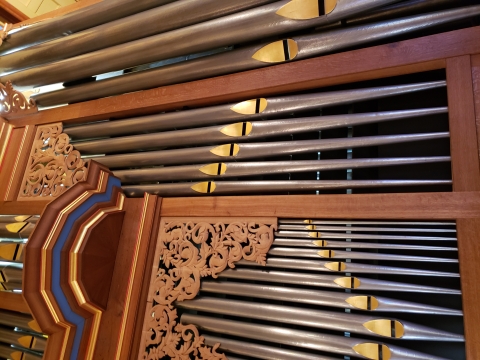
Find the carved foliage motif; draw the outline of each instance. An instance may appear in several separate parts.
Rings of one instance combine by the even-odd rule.
[[[25,197],[43,197],[48,196],[57,197],[76,183],[86,179],[88,163],[82,160],[79,152],[73,149],[73,145],[69,144],[69,135],[62,133],[63,128],[61,124],[51,124],[44,126],[40,126],[37,131],[32,150],[28,163],[20,196]]]
[[[216,279],[218,274],[228,267],[235,268],[234,263],[242,259],[254,261],[265,266],[267,253],[274,239],[275,225],[258,224],[254,222],[233,221],[227,225],[223,223],[173,221],[164,225],[161,229],[157,251],[160,257],[160,266],[150,286],[150,297],[154,301],[147,307],[146,320],[143,328],[149,333],[145,338],[143,359],[154,360],[161,359],[166,356],[180,360],[192,358],[215,360],[226,359],[225,355],[217,352],[219,343],[212,348],[205,345],[204,340],[194,325],[183,325],[179,321],[174,302],[192,299],[199,293],[201,277],[211,276]]]
[[[36,112],[37,108],[35,103],[33,99],[27,100],[24,95],[20,92],[14,89],[12,84],[9,80],[5,85],[0,83],[0,115],[4,116],[14,114],[23,113],[27,113]]]
[[[2,30],[0,32],[0,46],[1,46],[3,42],[6,38],[7,37],[9,28],[11,28],[12,25],[7,23],[6,22],[3,26]]]

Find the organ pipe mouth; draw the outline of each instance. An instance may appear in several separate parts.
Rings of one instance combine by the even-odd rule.
[[[380,360],[378,359],[387,360],[391,360],[391,352],[388,346],[382,344],[374,343],[361,343],[354,346],[353,349],[356,353],[365,357],[372,360]]]
[[[252,115],[258,113],[262,113],[266,108],[268,104],[268,100],[264,98],[258,98],[256,99],[252,99],[248,100],[238,103],[230,108],[233,111],[239,114],[248,115]]]
[[[291,39],[282,40],[276,41],[264,46],[254,53],[252,58],[259,61],[267,63],[278,63],[287,61],[295,59],[298,54],[299,50],[298,45],[296,41]]]
[[[287,18],[295,20],[306,20],[311,19],[331,13],[335,8],[337,4],[337,0],[326,0],[322,1],[316,0],[292,0],[286,4],[279,9],[276,14],[281,16]]]
[[[375,297],[371,296],[354,296],[347,298],[345,301],[352,306],[358,309],[371,311],[377,309],[379,305],[378,301]]]

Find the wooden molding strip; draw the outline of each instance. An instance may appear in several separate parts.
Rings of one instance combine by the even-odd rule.
[[[248,213],[251,217],[270,216],[293,218],[303,218],[307,213],[310,218],[329,218],[384,219],[449,220],[460,218],[471,218],[480,217],[480,192],[456,192],[452,193],[405,193],[381,194],[310,195],[261,196],[261,202],[257,196],[230,196],[187,198],[163,198],[161,212],[161,216],[203,216],[207,217],[224,216],[241,216]]]

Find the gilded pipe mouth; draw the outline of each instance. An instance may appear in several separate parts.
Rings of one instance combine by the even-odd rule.
[[[262,113],[266,108],[268,104],[268,103],[267,99],[263,98],[256,98],[258,99],[254,99],[248,100],[238,103],[230,108],[233,111],[239,114],[247,115],[251,115],[259,113]]]
[[[294,20],[307,20],[326,15],[330,14],[335,8],[337,4],[337,0],[292,0],[286,4],[279,9],[276,13],[277,15]]]
[[[254,59],[266,63],[280,63],[289,61],[295,59],[297,56],[299,51],[297,42],[292,39],[285,39],[283,40],[276,41],[264,46],[257,51],[255,53],[252,57]]]

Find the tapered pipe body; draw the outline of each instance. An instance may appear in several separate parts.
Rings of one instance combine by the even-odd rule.
[[[66,14],[41,21],[20,29],[19,31],[11,32],[0,48],[0,55],[2,55],[29,46],[46,41],[74,33],[133,14],[170,3],[175,0],[104,0],[100,2]]]
[[[200,147],[126,154],[95,157],[94,160],[111,168],[163,165],[173,165],[225,161],[239,161],[283,155],[299,154],[313,152],[372,146],[377,146],[400,143],[449,138],[449,132],[378,136],[351,138],[293,141],[284,142],[250,143],[237,144],[233,143],[217,146]]]
[[[367,274],[388,275],[405,275],[416,276],[435,277],[458,278],[460,273],[427,270],[397,267],[381,265],[355,263],[338,261],[322,261],[306,259],[292,258],[279,258],[271,256],[267,258],[266,268],[294,269],[297,270],[306,270],[318,272]],[[260,266],[255,263],[249,262],[245,260],[240,260],[236,266]]]
[[[307,231],[309,230],[301,231],[292,231],[282,230],[275,233],[277,237],[304,238],[312,238],[335,239],[358,239],[381,240],[389,240],[412,241],[410,240],[419,241],[455,241],[458,239],[455,237],[427,236],[392,235],[370,234],[355,234],[337,233],[329,232]]]
[[[276,238],[272,245],[286,247],[298,247],[335,249],[343,248],[356,249],[367,249],[390,250],[398,250],[431,251],[457,251],[457,248],[453,247],[427,246],[399,244],[387,244],[375,242],[370,243],[366,242],[358,242],[315,240],[317,241],[298,239]],[[348,233],[346,237],[348,239]]]
[[[312,18],[299,20],[289,18],[276,13],[283,7],[288,4],[290,0],[283,0],[277,2],[198,24],[101,50],[7,75],[2,77],[1,81],[11,80],[17,87],[28,86],[39,86],[85,78],[94,75],[127,68],[147,63],[189,54],[196,53],[219,47],[240,43],[313,27],[339,20],[376,7],[394,2],[396,0],[338,0],[336,7],[330,14],[320,16],[312,14]]]
[[[262,345],[251,342],[240,341],[201,334],[205,339],[205,344],[212,347],[219,342],[220,346],[220,350],[255,358],[259,358],[267,360],[300,360],[298,359],[307,360],[336,360],[336,358],[321,356],[303,352],[277,347]],[[228,359],[231,360],[232,358],[229,354]]]
[[[434,11],[439,10],[457,5],[459,1],[457,0],[409,0],[396,3],[382,7],[362,16],[356,16],[345,21],[346,24],[351,25],[363,24],[371,22],[380,21],[408,16],[428,11]]]
[[[17,327],[21,329],[26,330],[35,331],[40,333],[41,331],[38,325],[34,319],[30,316],[25,314],[14,312],[0,310],[0,324],[5,326],[12,327]]]
[[[318,224],[320,225],[315,225],[315,221],[310,223],[304,223],[301,225],[285,223],[285,224],[280,223],[277,230],[286,230],[303,231],[307,230],[324,231],[332,231],[336,232],[340,231],[357,232],[386,232],[390,233],[403,232],[417,232],[440,233],[453,233],[457,231],[454,229],[430,228],[403,228],[395,227],[397,228],[385,227],[370,227],[348,226],[333,226]],[[348,222],[343,222],[344,225],[351,224]],[[396,225],[404,225],[401,223],[397,222]],[[422,223],[416,223],[418,224],[425,225]],[[382,223],[377,222],[378,225]]]
[[[176,307],[185,309],[268,321],[335,331],[344,331],[362,335],[408,340],[441,341],[451,341],[460,342],[465,340],[463,336],[411,323],[404,320],[400,321],[388,318],[384,319],[375,315],[363,315],[311,309],[291,306],[287,306],[264,303],[260,306],[255,302],[201,296],[192,300],[176,302]],[[395,324],[393,329],[391,325],[392,320]],[[383,324],[388,325],[385,329]]]
[[[90,154],[124,152],[141,149],[147,149],[167,147],[182,147],[196,145],[224,143],[230,141],[242,142],[282,135],[330,129],[349,126],[353,126],[427,116],[443,114],[449,112],[447,107],[421,109],[352,114],[273,120],[234,123],[226,126],[222,125],[201,128],[180,130],[173,132],[164,132],[123,137],[80,142],[74,144],[75,148],[83,154]]]
[[[0,342],[11,344],[19,346],[36,351],[40,351],[43,352],[45,348],[46,342],[46,338],[25,334],[8,328],[0,327]]]
[[[303,181],[230,181],[206,182],[194,184],[190,183],[157,184],[149,185],[135,185],[122,187],[126,195],[132,197],[140,197],[147,193],[163,196],[173,197],[176,196],[196,196],[208,194],[223,195],[257,194],[285,192],[298,192],[322,190],[357,188],[376,188],[406,186],[432,186],[451,185],[451,180],[334,180],[330,181],[326,180],[321,180]]]
[[[322,250],[298,248],[291,248],[280,246],[275,246],[269,250],[269,255],[278,256],[296,257],[317,258],[325,258],[334,260],[341,259],[363,260],[386,261],[428,262],[439,263],[458,263],[458,259],[421,256],[400,255],[368,252],[346,251],[336,250]],[[349,247],[346,243],[345,248]],[[354,246],[353,249],[357,249]]]
[[[173,84],[196,80],[273,65],[274,63],[260,61],[252,57],[269,43],[243,48],[225,53],[198,59],[151,70],[122,76],[43,94],[39,94],[33,97],[39,105],[46,106],[81,101]],[[292,37],[298,48],[298,52],[293,61],[321,55],[368,43],[434,27],[447,23],[475,16],[480,14],[480,6],[471,6],[462,8],[442,11],[365,25],[354,26],[343,29],[333,30],[320,34]]]
[[[180,321],[183,324],[193,324],[203,330],[251,339],[266,341],[275,343],[307,348],[319,351],[325,351],[342,355],[355,357],[362,354],[361,348],[357,345],[368,342],[352,337],[344,337],[291,329],[268,325],[262,325],[231,320],[221,319],[189,314],[182,314]],[[392,345],[383,345],[384,349],[386,348],[391,354],[390,360],[395,360],[413,358],[420,360],[440,360],[441,358],[430,355],[420,353]],[[382,346],[380,342],[379,347]]]
[[[64,37],[15,52],[1,57],[0,64],[3,74],[64,59],[125,43],[157,34],[213,19],[272,2],[275,0],[249,0],[245,1],[229,0],[207,0],[203,1],[191,0],[173,1],[172,3],[110,22]]]
[[[209,126],[209,125],[277,117],[294,112],[318,109],[328,106],[335,106],[349,104],[354,102],[374,99],[443,87],[447,85],[445,81],[434,81],[423,83],[380,87],[361,89],[288,96],[255,99],[245,101],[235,104],[227,104],[190,110],[178,111],[123,120],[110,121],[65,128],[64,132],[74,139],[124,135],[153,131],[161,131],[186,128]]]
[[[320,287],[342,289],[354,289],[374,291],[384,291],[401,292],[451,294],[462,294],[459,290],[444,288],[411,284],[365,278],[337,275],[331,275],[291,272],[280,271],[239,268],[237,269],[228,269],[219,274],[219,278],[232,279],[237,279],[289,284],[300,286],[305,286]]]
[[[123,183],[153,181],[196,180],[213,178],[218,179],[233,177],[242,177],[247,176],[289,173],[346,169],[353,169],[369,167],[377,167],[412,164],[420,164],[450,161],[450,157],[429,157],[427,158],[390,158],[368,159],[340,160],[322,160],[254,162],[244,162],[216,163],[201,165],[194,165],[167,167],[126,170],[115,171],[114,173]]]
[[[313,220],[309,219],[305,220],[295,219],[279,219],[279,224],[293,224],[307,226],[307,224],[316,225],[356,225],[374,225],[407,226],[454,226],[457,224],[454,222],[423,222],[401,221],[374,221],[352,220]],[[456,230],[448,229],[445,230],[441,229],[428,229],[434,231],[442,231],[450,232]],[[418,229],[418,231],[422,231],[422,229]],[[348,231],[351,228],[347,228]],[[400,231],[400,227],[398,230]]]
[[[23,266],[20,264],[9,264],[4,266],[0,265],[0,282],[3,282],[22,283]]]
[[[201,292],[208,293],[223,294],[244,297],[258,298],[295,303],[359,310],[379,312],[411,313],[441,315],[462,316],[462,310],[457,310],[433,306],[377,296],[364,295],[356,293],[355,294],[330,291],[315,290],[272,285],[243,283],[238,282],[224,281],[218,280],[203,280],[201,284]]]

